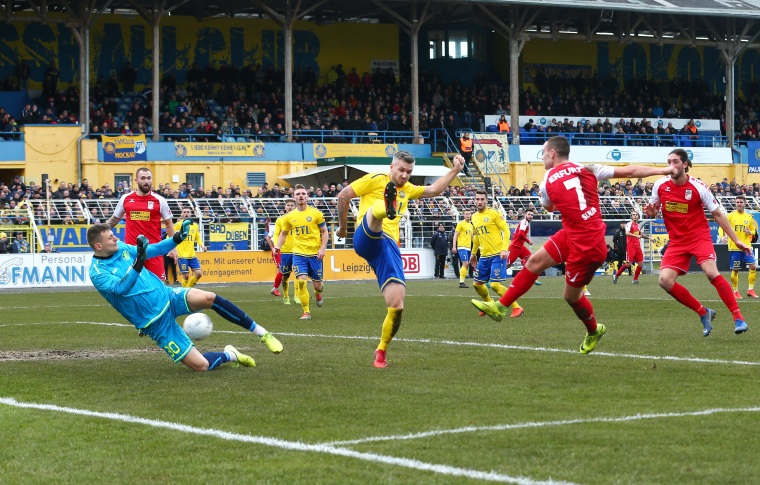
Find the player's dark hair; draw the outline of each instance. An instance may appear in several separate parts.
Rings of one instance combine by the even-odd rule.
[[[688,173],[689,169],[693,164],[689,158],[688,153],[683,148],[678,148],[671,151],[669,155],[673,154],[677,155],[680,159],[686,166],[685,173]]]
[[[140,172],[151,172],[151,170],[149,168],[145,167],[141,167],[136,170],[135,175],[136,179],[138,177]]]
[[[295,199],[291,198],[289,198],[285,200],[285,204],[290,203],[296,204],[295,203]]]
[[[395,160],[399,160],[408,163],[413,164],[415,163],[415,159],[413,155],[409,152],[407,151],[398,151],[393,155],[393,159]]]
[[[735,200],[738,199],[740,199],[746,202],[746,197],[742,194],[735,196]]]
[[[107,231],[112,229],[109,224],[101,223],[97,223],[99,224],[94,224],[88,228],[87,235],[87,241],[89,246],[94,248],[94,244],[98,242],[101,238],[102,234]]]
[[[296,184],[294,187],[294,191],[299,189],[303,189],[306,190],[306,187],[304,185],[300,184]]]
[[[488,192],[484,189],[477,189],[475,193],[478,194],[485,195],[487,199],[488,197]]]
[[[549,138],[546,143],[546,150],[554,150],[559,158],[564,159],[568,159],[570,152],[570,145],[568,141],[565,137],[561,136],[556,136]]]

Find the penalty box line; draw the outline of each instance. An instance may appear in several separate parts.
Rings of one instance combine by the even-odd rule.
[[[717,408],[686,412],[656,413],[640,414],[618,417],[575,419],[538,422],[531,422],[486,426],[472,426],[450,429],[437,430],[400,435],[367,437],[362,439],[329,442],[324,444],[334,446],[343,446],[385,441],[400,441],[432,437],[444,435],[494,431],[501,431],[518,429],[537,428],[582,424],[613,423],[622,423],[645,420],[705,416],[728,413],[741,413],[760,412],[760,407],[748,407],[746,408]]]
[[[0,397],[0,404],[18,408],[56,412],[148,426],[155,428],[168,429],[184,433],[207,436],[225,440],[256,444],[293,451],[321,453],[429,472],[445,475],[463,477],[480,480],[525,485],[575,485],[570,482],[550,480],[536,480],[526,477],[505,475],[492,471],[488,472],[438,464],[428,463],[417,460],[356,451],[346,448],[323,444],[309,444],[301,442],[261,436],[255,436],[206,428],[202,428],[176,423],[152,419],[147,419],[125,414],[93,411],[47,404],[20,402],[12,398]]]

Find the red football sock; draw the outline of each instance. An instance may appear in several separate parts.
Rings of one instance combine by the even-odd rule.
[[[696,312],[701,316],[706,315],[706,310],[698,300],[683,286],[676,282],[668,293],[680,303]]]
[[[508,307],[518,299],[530,289],[533,287],[535,281],[538,279],[539,275],[533,273],[526,269],[523,269],[514,277],[512,282],[507,291],[499,300],[503,305]]]
[[[279,288],[283,278],[283,274],[282,273],[278,271],[275,279],[273,285],[274,288]]]
[[[641,264],[641,263],[637,265],[634,276],[634,281],[638,280],[641,273],[642,272],[643,264]]]
[[[574,303],[569,303],[576,315],[586,327],[588,333],[596,332],[597,328],[597,324],[595,316],[593,312],[593,307],[590,301],[585,295],[581,295],[581,299]]]
[[[711,282],[716,289],[720,298],[732,314],[734,319],[744,319],[740,310],[732,289],[730,285],[721,274]]]
[[[618,270],[615,275],[617,277],[618,277],[630,266],[627,264],[623,264]]]

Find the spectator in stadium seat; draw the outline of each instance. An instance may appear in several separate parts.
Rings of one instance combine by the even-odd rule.
[[[0,254],[5,254],[13,252],[11,243],[9,243],[7,234],[4,232],[0,232]]]
[[[25,238],[25,236],[23,232],[20,231],[16,233],[16,238],[12,244],[12,252],[17,254],[30,253],[30,247],[28,242]]]

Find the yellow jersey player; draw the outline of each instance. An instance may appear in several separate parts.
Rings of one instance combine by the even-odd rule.
[[[276,296],[282,296],[285,305],[290,305],[289,290],[288,280],[292,269],[292,256],[293,238],[288,231],[285,241],[279,251],[274,257],[275,263],[278,270],[271,293]],[[285,216],[295,208],[295,201],[292,199],[287,199],[285,203],[285,214],[277,218],[271,232],[266,235],[267,241],[272,249],[275,245],[275,241],[279,239],[279,236],[282,231],[282,222]],[[294,296],[297,304],[301,304],[294,290]],[[277,289],[282,285],[282,293]]]
[[[202,251],[206,249],[200,237],[199,229],[197,224],[193,222],[190,226],[187,238],[177,245],[178,261],[180,273],[182,277],[182,287],[192,288],[202,276],[202,270],[196,255],[195,245],[198,244]],[[192,217],[192,210],[188,207],[184,207],[181,212],[180,220],[174,224],[175,233],[182,228],[183,221]],[[189,276],[192,269],[193,276]]]
[[[453,240],[452,252],[458,255],[461,264],[461,268],[459,273],[460,277],[459,288],[468,288],[464,281],[468,272],[470,258],[471,256],[473,229],[471,222],[472,211],[465,210],[463,216],[463,220],[458,223],[455,229]]]
[[[386,354],[388,345],[399,329],[404,306],[405,292],[405,278],[399,244],[399,220],[407,211],[407,205],[410,200],[437,196],[448,186],[463,168],[464,160],[460,155],[454,157],[452,169],[432,184],[424,187],[415,185],[409,182],[415,163],[414,155],[405,151],[398,151],[393,156],[388,173],[371,173],[343,188],[338,197],[339,226],[337,230],[338,237],[347,237],[347,214],[350,200],[358,196],[361,200],[353,242],[356,253],[367,261],[374,271],[387,306],[387,313],[383,322],[380,342],[375,352],[374,367],[379,368],[387,367]]]
[[[719,228],[719,235],[722,243],[728,242],[729,259],[731,270],[731,283],[734,295],[737,300],[743,298],[738,290],[739,280],[739,271],[742,267],[742,263],[746,263],[748,270],[748,289],[747,296],[754,298],[758,298],[758,294],[754,291],[754,284],[756,280],[756,262],[754,256],[750,253],[746,253],[735,244],[733,240],[727,238],[722,228]],[[757,234],[758,226],[753,216],[745,211],[746,205],[746,200],[743,195],[739,195],[735,199],[736,210],[727,215],[729,223],[740,240],[750,247],[753,239]]]
[[[476,191],[475,202],[477,210],[471,217],[473,229],[473,253],[470,260],[473,266],[477,265],[477,272],[473,286],[480,297],[486,302],[492,301],[487,284],[501,297],[508,289],[501,284],[506,278],[506,266],[510,241],[510,230],[500,212],[487,206],[487,192],[481,189]],[[525,310],[515,301],[512,305],[511,318],[521,317]],[[480,259],[478,260],[476,253],[480,249]],[[484,312],[480,311],[478,316],[485,316]]]
[[[295,292],[299,299],[303,310],[301,320],[311,319],[309,303],[310,297],[307,286],[308,278],[312,279],[317,305],[321,307],[323,303],[322,293],[323,289],[323,260],[328,239],[328,233],[323,213],[313,207],[308,206],[309,194],[303,185],[297,184],[295,188],[294,195],[296,209],[283,216],[281,226],[282,230],[273,249],[275,255],[280,253],[289,233],[293,237],[292,258],[292,268],[296,275]]]

